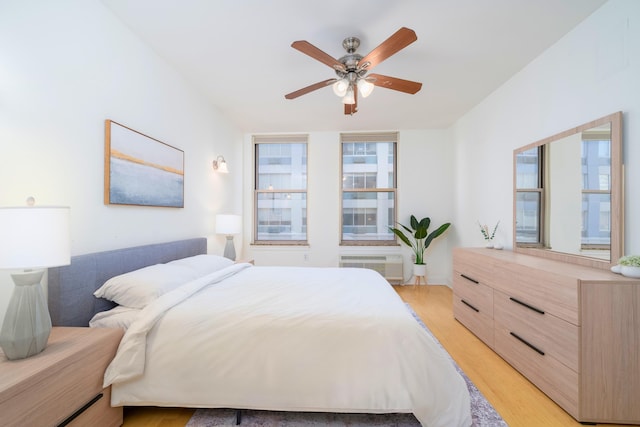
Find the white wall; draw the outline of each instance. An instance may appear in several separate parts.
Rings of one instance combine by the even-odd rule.
[[[209,251],[223,253],[224,237],[214,235],[214,219],[217,212],[241,213],[241,200],[233,194],[239,194],[241,186],[242,135],[228,126],[221,114],[213,109],[187,82],[135,36],[98,1],[76,0],[3,0],[0,4],[0,206],[23,205],[28,196],[34,196],[39,204],[67,205],[71,207],[71,246],[73,254],[200,236],[210,236]],[[112,119],[185,151],[185,209],[113,206],[103,205],[104,119]],[[13,288],[7,271],[0,271],[0,323]],[[210,163],[219,154],[225,155],[232,173],[228,175],[214,174]]]
[[[308,246],[261,247],[251,244],[253,197],[251,185],[244,186],[244,235],[245,255],[254,259],[257,265],[302,265],[326,267],[338,266],[340,253],[389,253],[402,252],[405,260],[405,280],[411,280],[411,251],[405,247],[364,247],[340,246],[340,151],[340,132],[313,132],[309,134],[308,149]],[[432,220],[431,231],[443,223],[452,221],[453,213],[452,185],[453,179],[453,152],[450,130],[401,130],[398,139],[398,221],[407,225],[411,213],[420,218],[428,215]],[[433,241],[426,253],[428,283],[449,284],[451,275],[450,242],[457,232],[455,222],[446,234]],[[244,181],[252,183],[252,146],[251,135],[245,135]]]
[[[455,187],[455,221],[460,232],[456,245],[467,246],[479,246],[482,240],[476,223],[477,219],[490,223],[500,220],[499,234],[508,248],[512,248],[512,216],[513,150],[517,148],[617,111],[623,111],[623,148],[625,163],[625,246],[627,254],[640,253],[640,146],[638,140],[640,133],[640,0],[611,0],[593,14],[458,121],[453,128],[455,147],[456,180]]]

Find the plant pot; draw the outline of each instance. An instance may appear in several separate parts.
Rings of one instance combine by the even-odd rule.
[[[626,266],[622,265],[624,266],[621,266],[620,271],[623,276],[634,278],[640,278],[640,267]]]
[[[413,275],[417,277],[419,276],[426,277],[426,264],[413,264]]]

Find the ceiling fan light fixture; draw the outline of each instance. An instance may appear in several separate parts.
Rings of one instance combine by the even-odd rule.
[[[346,95],[349,84],[347,80],[348,79],[343,78],[333,83],[332,87],[335,95],[340,96],[338,97],[343,97]]]
[[[369,96],[372,92],[374,88],[374,84],[364,79],[362,79],[358,81],[358,88],[362,97],[365,98]]]
[[[354,91],[352,86],[348,86],[346,93],[342,99],[342,103],[345,104],[355,104],[355,100]]]

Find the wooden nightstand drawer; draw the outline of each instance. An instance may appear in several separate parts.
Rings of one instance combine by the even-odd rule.
[[[123,425],[123,414],[122,407],[114,408],[110,407],[111,393],[111,387],[102,390],[102,397],[97,400],[89,407],[67,425],[70,427],[98,426],[103,427],[117,427]]]
[[[9,361],[2,355],[0,361],[0,410],[3,426],[56,426],[75,414],[101,393],[106,393],[102,386],[104,371],[114,356],[123,331],[116,329],[63,328],[53,328],[47,348],[41,353],[26,359]],[[95,419],[116,420],[114,426],[122,422],[122,408],[110,408],[110,390],[106,390],[107,396],[103,396],[76,418],[76,425],[86,417]]]

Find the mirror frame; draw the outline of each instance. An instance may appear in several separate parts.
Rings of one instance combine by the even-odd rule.
[[[515,149],[513,155],[513,250],[516,252],[574,264],[603,269],[607,269],[616,264],[624,252],[624,204],[623,181],[622,140],[622,112],[616,112],[525,146]],[[539,247],[519,247],[516,241],[516,156],[520,153],[584,131],[610,122],[611,124],[611,227],[610,260],[608,261],[581,255],[559,252]],[[541,223],[541,228],[545,229],[545,224]]]

